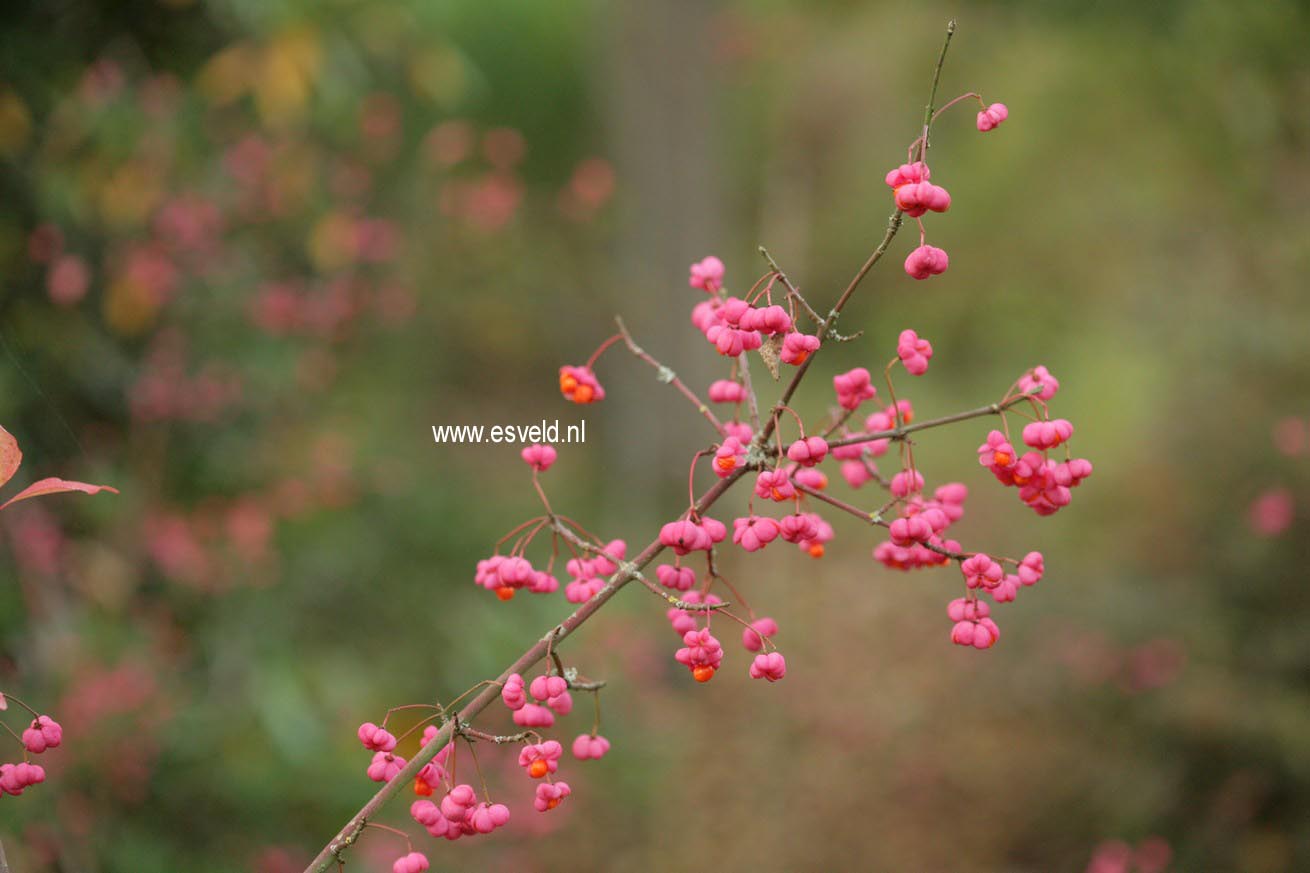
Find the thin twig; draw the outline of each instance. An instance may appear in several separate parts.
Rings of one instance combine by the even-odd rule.
[[[867,260],[851,281],[819,329],[819,336],[824,337],[835,323],[840,313],[870,269],[880,260],[901,226],[904,214],[898,209],[889,217],[887,229],[881,242]],[[787,405],[819,352],[824,347],[820,344],[820,348],[811,353],[797,369],[774,408],[776,412]],[[757,437],[756,443],[762,447],[772,434],[777,419],[771,415]]]
[[[748,355],[744,352],[738,357],[739,369],[743,386],[747,396],[751,427],[754,433],[758,433],[760,429],[760,420],[758,404],[758,398],[752,384],[749,366]]]
[[[824,318],[814,310],[798,289],[781,269],[773,257],[763,245],[757,248],[788,291],[788,296],[792,297],[800,303],[808,316],[817,324],[824,325]],[[857,339],[864,334],[863,330],[848,336],[837,333],[830,324],[819,333],[820,341],[828,339],[843,343]]]
[[[890,524],[881,517],[883,510],[868,512],[818,490],[801,483],[795,483],[794,486],[797,490],[828,504],[861,520],[868,524],[885,528],[889,528]],[[956,552],[930,542],[924,542],[920,544],[932,551],[952,559],[962,561],[969,557],[967,554]]]
[[[854,434],[828,442],[829,448],[874,441],[881,439],[902,440],[911,433],[975,418],[1002,413],[1011,407],[1028,399],[1031,394],[1041,392],[1042,386],[1036,385],[1028,393],[1017,395],[1004,402],[990,404],[975,409],[882,431]]]
[[[721,436],[725,432],[722,424],[705,403],[678,378],[674,371],[657,360],[643,349],[637,345],[621,317],[616,316],[615,320],[625,344],[633,354],[653,367],[657,372],[657,380],[671,385],[687,398],[715,429]]]
[[[952,37],[956,29],[957,24],[955,19],[951,19],[947,25],[944,41],[934,71],[933,79],[928,102],[925,109],[922,138],[919,161],[923,160],[929,147],[929,134],[934,115],[933,109],[941,73],[948,48]]]

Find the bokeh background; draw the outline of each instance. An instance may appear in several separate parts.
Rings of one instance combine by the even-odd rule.
[[[634,586],[565,647],[567,660],[612,683],[603,695],[610,756],[565,768],[575,796],[549,816],[537,816],[510,753],[483,755],[493,788],[516,812],[494,839],[418,844],[441,870],[563,870],[1282,871],[1310,869],[1310,343],[1310,55],[1310,11],[1298,2],[941,3],[617,1],[48,0],[10,4],[0,43],[0,420],[27,454],[12,489],[51,474],[118,486],[122,496],[47,498],[4,511],[0,563],[0,686],[56,715],[67,729],[46,785],[0,802],[0,836],[15,871],[297,871],[372,792],[354,728],[392,705],[451,696],[499,669],[568,609],[560,595],[499,602],[471,584],[473,564],[535,505],[514,447],[433,445],[430,425],[587,419],[587,445],[567,447],[547,478],[555,505],[602,533],[640,545],[683,505],[687,457],[710,440],[703,423],[638,362],[616,351],[600,365],[610,400],[581,410],[559,399],[554,369],[583,360],[621,311],[643,344],[700,389],[723,367],[688,323],[687,263],[718,253],[737,292],[764,271],[754,246],[765,243],[816,302],[830,301],[880,237],[891,200],[881,178],[914,135],[945,20],[961,20],[940,88],[944,98],[972,89],[1010,105],[1010,121],[980,137],[965,106],[934,132],[934,177],[953,192],[953,208],[928,226],[953,263],[947,275],[916,284],[899,269],[913,234],[903,233],[842,320],[865,337],[822,356],[800,410],[823,414],[833,371],[886,361],[902,328],[914,327],[938,349],[928,376],[903,386],[922,417],[989,403],[1025,368],[1045,363],[1064,385],[1055,402],[1096,471],[1065,512],[1039,519],[974,463],[988,420],[924,434],[915,456],[931,483],[959,479],[972,489],[960,540],[1002,553],[1044,550],[1048,577],[998,612],[1004,639],[986,654],[951,647],[943,604],[959,590],[950,570],[897,574],[870,561],[875,535],[846,518],[821,562],[788,547],[725,558],[725,571],[779,624],[790,674],[773,687],[748,681],[744,651],[707,687],[689,681],[660,606]],[[388,870],[401,842],[371,831],[351,855],[349,869]],[[560,729],[566,739],[589,726],[582,706]]]

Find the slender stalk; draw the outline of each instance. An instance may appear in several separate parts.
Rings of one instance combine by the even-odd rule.
[[[923,160],[929,147],[929,137],[930,129],[934,116],[934,104],[944,60],[952,37],[956,29],[956,22],[954,18],[948,22],[942,48],[935,68],[928,102],[925,109],[922,138],[920,145],[920,151],[919,160]]]

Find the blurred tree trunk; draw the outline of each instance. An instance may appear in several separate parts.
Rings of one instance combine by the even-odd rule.
[[[718,66],[713,45],[713,22],[721,4],[704,0],[621,0],[612,6],[605,29],[608,51],[605,102],[622,207],[611,294],[612,308],[623,315],[640,344],[677,373],[701,396],[717,362],[706,356],[708,346],[689,323],[689,313],[699,294],[686,286],[687,264],[721,248],[723,237],[716,108]],[[659,496],[663,507],[685,492],[685,477],[671,472],[685,470],[691,447],[707,446],[714,435],[683,398],[655,380],[653,371],[631,358],[624,366],[612,368],[614,419],[623,429],[608,435],[603,451],[634,492]]]

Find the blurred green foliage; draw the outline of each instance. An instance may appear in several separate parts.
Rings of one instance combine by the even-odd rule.
[[[606,761],[569,767],[575,796],[548,819],[535,817],[512,761],[489,755],[488,778],[516,811],[504,837],[426,848],[436,870],[715,869],[1081,870],[1112,841],[1167,840],[1176,870],[1282,871],[1310,868],[1310,473],[1304,451],[1274,451],[1276,423],[1309,416],[1310,164],[1310,10],[1302,3],[817,3],[213,2],[17,3],[0,40],[0,420],[26,452],[20,484],[51,474],[118,485],[121,497],[58,498],[6,512],[0,576],[0,686],[59,716],[68,733],[43,787],[0,802],[0,836],[15,870],[297,870],[372,792],[353,728],[395,704],[454,695],[502,667],[565,609],[558,597],[495,602],[469,584],[474,563],[535,505],[512,447],[432,445],[430,425],[588,419],[588,445],[566,450],[548,478],[552,501],[591,528],[638,543],[679,508],[686,468],[645,470],[635,459],[687,455],[706,444],[701,422],[618,354],[601,371],[615,402],[566,410],[554,390],[554,368],[583,360],[621,310],[650,350],[696,383],[718,372],[686,321],[685,263],[716,252],[739,291],[763,270],[754,246],[764,242],[818,304],[840,289],[880,236],[889,205],[882,177],[914,134],[944,20],[960,19],[941,94],[977,89],[1012,110],[1005,126],[980,138],[966,106],[934,129],[933,169],[955,204],[927,226],[953,267],[922,285],[900,273],[907,232],[842,320],[865,338],[824,354],[800,411],[822,414],[831,372],[886,360],[902,327],[913,326],[937,347],[930,375],[905,387],[924,417],[991,401],[1025,368],[1044,362],[1063,382],[1056,403],[1097,472],[1059,516],[1037,520],[973,462],[987,422],[923,434],[915,453],[930,482],[966,481],[973,495],[958,534],[968,547],[1046,552],[1048,579],[999,612],[1005,639],[986,655],[951,649],[943,605],[957,589],[948,571],[899,576],[870,562],[871,533],[843,520],[821,565],[795,553],[726,559],[756,607],[779,618],[790,675],[773,688],[747,683],[742,655],[710,688],[689,688],[659,606],[630,593],[569,645],[569,660],[605,679]],[[1262,536],[1248,508],[1272,487],[1293,495],[1291,527]],[[388,870],[397,840],[377,832],[360,842],[350,868]],[[662,114],[709,120],[705,148],[643,123]],[[706,218],[695,249],[656,252],[653,231]],[[674,191],[673,206],[636,199],[645,184]]]

